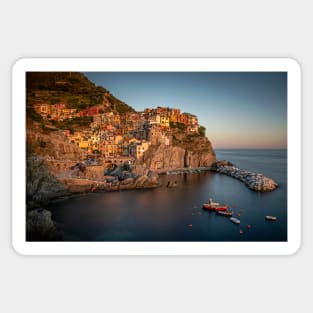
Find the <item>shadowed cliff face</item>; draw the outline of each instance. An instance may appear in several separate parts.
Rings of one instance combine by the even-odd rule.
[[[139,164],[144,164],[152,170],[170,170],[187,167],[198,167],[209,166],[216,161],[215,153],[210,141],[206,137],[202,137],[198,135],[188,135],[178,131],[173,133],[173,145],[167,146],[163,144],[159,145],[151,145],[141,160],[137,160]]]

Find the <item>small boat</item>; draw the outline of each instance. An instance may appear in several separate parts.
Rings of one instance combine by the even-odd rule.
[[[217,211],[227,211],[228,207],[227,205],[223,206],[221,206],[214,209]]]
[[[233,211],[229,211],[225,210],[227,211],[216,211],[217,214],[225,216],[230,216],[230,218],[233,214]]]
[[[204,203],[202,207],[204,209],[215,211],[226,211],[228,208],[228,206],[226,205],[223,206],[218,203],[213,202],[213,201],[210,197],[209,202],[210,203]]]
[[[244,233],[242,229],[240,229],[240,234],[242,235]]]
[[[192,228],[193,225],[192,224],[188,224],[187,227]]]
[[[240,224],[240,220],[234,217],[232,217],[231,216],[230,221],[236,224]]]
[[[216,207],[220,206],[220,203],[215,202],[217,203],[213,202],[212,198],[209,199],[209,203],[212,207]]]
[[[211,206],[210,204],[206,203],[205,202],[202,206],[202,208],[208,210],[215,211],[216,208]]]
[[[251,229],[251,225],[249,224],[248,224],[245,226],[249,229]]]
[[[269,221],[276,221],[277,219],[277,217],[275,216],[265,216],[265,219]]]

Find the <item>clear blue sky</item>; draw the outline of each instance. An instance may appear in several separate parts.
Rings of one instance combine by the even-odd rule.
[[[287,148],[287,73],[281,72],[155,72],[86,72],[86,76],[97,85],[103,86],[118,98],[124,101],[138,111],[159,106],[179,108],[184,112],[188,112],[198,116],[200,124],[206,127],[206,134],[215,148]]]

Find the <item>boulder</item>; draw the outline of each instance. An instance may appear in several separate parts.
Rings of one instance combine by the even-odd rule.
[[[55,223],[52,219],[52,215],[50,211],[43,209],[38,209],[36,210],[28,211],[26,221],[26,241],[59,241],[63,240],[63,234],[61,230],[57,227]]]
[[[148,176],[144,175],[139,177],[138,177],[135,183],[137,188],[140,187],[144,187],[145,183],[149,180]]]

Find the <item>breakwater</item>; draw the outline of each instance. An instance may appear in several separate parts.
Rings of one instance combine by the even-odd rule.
[[[211,169],[213,171],[233,177],[241,181],[247,185],[251,190],[263,192],[272,191],[276,189],[279,185],[272,179],[267,177],[260,173],[255,173],[248,170],[238,168],[234,166],[230,165],[224,165],[220,166],[216,166]]]
[[[207,171],[211,171],[230,176],[239,180],[246,184],[246,186],[252,190],[257,191],[263,192],[272,191],[276,189],[279,185],[272,179],[267,177],[260,173],[255,173],[251,171],[245,169],[241,169],[234,166],[231,162],[225,161],[216,161],[209,167],[184,168],[177,169],[173,170],[163,171],[158,174],[168,175],[189,174],[193,174]]]

